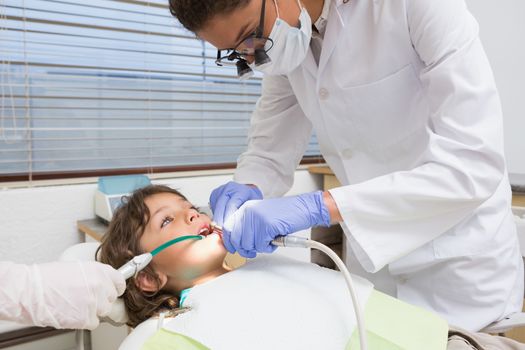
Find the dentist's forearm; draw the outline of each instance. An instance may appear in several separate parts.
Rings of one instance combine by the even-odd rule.
[[[330,216],[330,220],[331,224],[342,222],[343,220],[336,203],[329,191],[324,191],[323,194],[323,200],[328,210]]]

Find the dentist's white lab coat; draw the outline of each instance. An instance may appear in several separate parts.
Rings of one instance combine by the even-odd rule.
[[[266,196],[281,196],[291,187],[294,171],[304,152],[313,129],[317,135],[322,154],[343,185],[331,191],[344,220],[343,226],[348,242],[347,265],[375,283],[376,288],[441,314],[452,324],[474,331],[510,313],[520,311],[523,297],[523,266],[510,207],[511,196],[503,153],[502,112],[492,72],[478,36],[478,24],[467,10],[463,0],[350,0],[332,0],[318,67],[310,51],[303,65],[287,76],[264,76],[262,96],[252,117],[248,150],[240,157],[235,181],[257,184]]]

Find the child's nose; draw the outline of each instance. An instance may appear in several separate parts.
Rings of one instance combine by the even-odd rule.
[[[194,221],[200,217],[200,215],[197,210],[191,209],[187,211],[187,221],[189,224],[194,222]]]

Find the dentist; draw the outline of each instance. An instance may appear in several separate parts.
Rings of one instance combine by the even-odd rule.
[[[239,158],[234,180],[213,191],[210,200],[215,220],[224,226],[224,244],[230,252],[236,251],[247,257],[276,249],[270,243],[273,238],[318,225],[342,224],[348,243],[346,262],[353,270],[374,282],[377,289],[440,314],[452,324],[474,331],[521,309],[523,297],[523,267],[510,206],[511,195],[503,152],[502,111],[492,72],[478,35],[478,25],[462,0],[201,0],[170,0],[170,10],[185,27],[218,48],[217,65],[235,63],[241,77],[249,76],[253,69],[263,72],[262,93],[252,117],[248,148]],[[280,198],[292,185],[294,172],[304,153],[314,129],[322,154],[343,186],[328,191]]]

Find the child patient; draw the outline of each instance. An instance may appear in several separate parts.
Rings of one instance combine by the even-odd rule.
[[[122,297],[128,314],[128,325],[138,328],[121,344],[121,349],[190,349],[179,342],[187,343],[187,338],[180,338],[180,334],[207,345],[191,349],[205,349],[209,346],[215,350],[316,348],[339,349],[359,349],[353,309],[344,281],[338,272],[321,268],[316,265],[270,256],[254,259],[235,271],[225,264],[226,251],[219,234],[210,232],[211,219],[196,208],[178,191],[162,185],[152,185],[133,192],[116,212],[99,249],[99,260],[116,268],[120,267],[137,255],[148,252],[175,238],[188,235],[203,235],[203,240],[186,240],[170,246],[155,256],[149,266],[127,281],[126,290]],[[435,315],[372,290],[372,284],[354,276],[354,281],[361,306],[364,310],[369,349],[472,349],[462,333],[449,331],[447,323]],[[523,349],[514,343],[494,337],[470,334],[473,339],[486,341],[500,349]],[[166,310],[176,316],[161,330],[149,327],[147,320]],[[184,313],[180,306],[180,294],[191,288],[185,303],[190,311]],[[148,333],[147,342],[142,335]],[[450,337],[447,344],[447,330]]]
[[[218,234],[209,232],[211,220],[207,215],[201,213],[179,192],[164,185],[151,185],[134,192],[116,212],[100,247],[99,260],[116,268],[123,265],[135,256],[146,252],[150,252],[162,244],[180,236],[201,234],[206,237],[201,240],[186,240],[173,245],[156,255],[152,262],[134,278],[129,279],[123,297],[129,319],[128,325],[133,327],[155,315],[160,311],[176,309],[179,305],[179,292],[210,280],[230,271],[224,262],[227,252]]]

